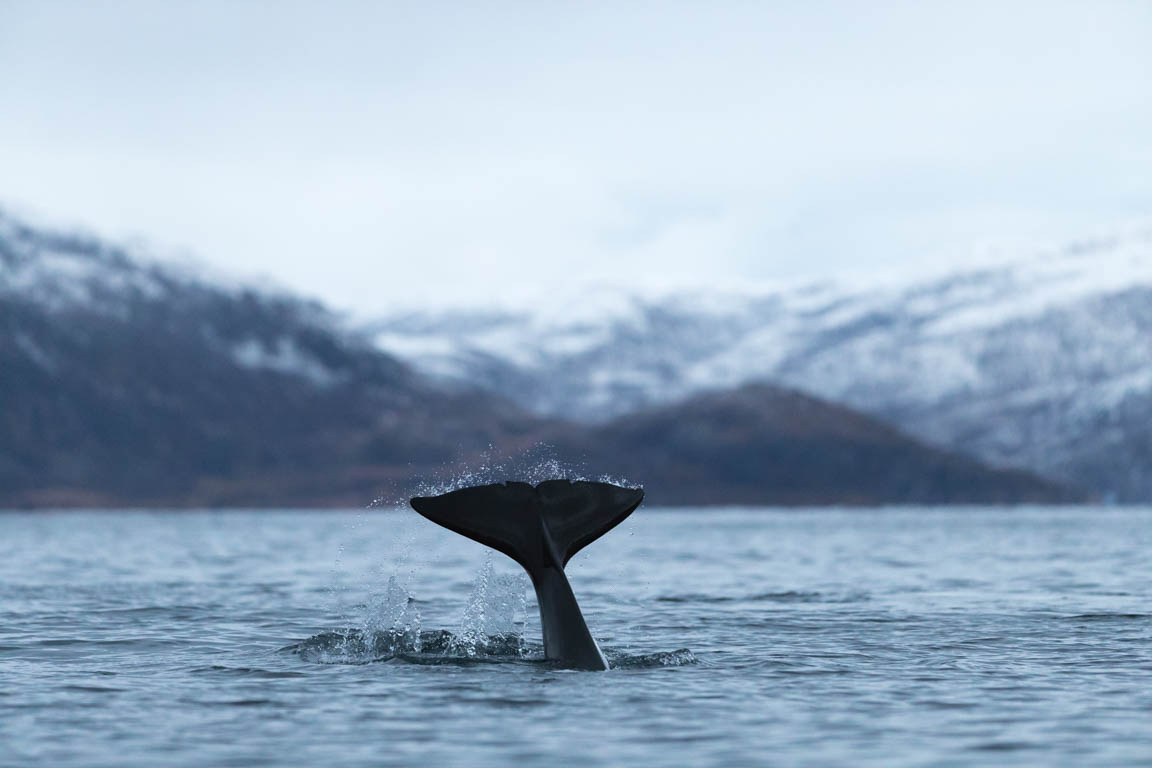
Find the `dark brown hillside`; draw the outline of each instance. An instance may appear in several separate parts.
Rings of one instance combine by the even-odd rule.
[[[928,504],[1054,502],[1074,501],[1075,495],[1026,472],[989,469],[970,459],[929,447],[876,420],[849,409],[790,390],[766,385],[748,385],[735,390],[701,395],[682,403],[628,416],[592,431],[558,436],[555,441],[561,453],[586,455],[590,465],[646,485],[651,502],[678,504]]]

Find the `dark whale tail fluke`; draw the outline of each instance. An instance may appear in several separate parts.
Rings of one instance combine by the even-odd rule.
[[[592,638],[563,570],[572,556],[624,520],[643,500],[643,490],[596,482],[553,480],[534,486],[517,482],[470,487],[433,497],[414,497],[410,503],[419,514],[442,526],[504,553],[524,567],[533,582],[540,611],[546,656],[581,669],[607,669],[607,662]]]

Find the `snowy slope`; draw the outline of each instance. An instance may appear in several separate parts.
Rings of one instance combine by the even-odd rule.
[[[0,295],[15,296],[49,310],[60,310],[84,306],[96,311],[110,312],[123,305],[123,298],[162,298],[171,288],[171,280],[158,268],[132,260],[122,251],[93,238],[37,229],[0,211]]]
[[[496,399],[448,393],[346,329],[342,320],[315,302],[274,291],[205,280],[94,238],[28,225],[0,211],[0,506],[245,505],[364,504],[394,484],[514,439],[536,426],[538,420]]]
[[[89,316],[129,323],[142,306],[161,305],[184,310],[191,303],[218,300],[276,305],[294,320],[279,327],[223,329],[207,318],[197,329],[206,340],[239,367],[274,371],[306,379],[317,384],[333,383],[339,375],[302,342],[298,326],[335,332],[339,330],[335,317],[315,303],[213,276],[209,281],[189,267],[157,262],[91,236],[33,226],[0,210],[0,298],[57,317],[79,312]],[[19,333],[13,338],[31,357],[48,366],[54,356],[27,333]]]
[[[293,295],[207,279],[88,237],[25,224],[0,212],[0,506],[361,505],[376,497],[405,498],[415,489],[468,477],[552,473],[560,468],[594,478],[608,472],[652,484],[650,498],[663,503],[724,504],[1038,503],[1076,499],[1084,495],[1026,473],[991,470],[967,458],[932,448],[856,412],[788,390],[758,385],[703,396],[652,413],[595,426],[539,418],[484,392],[460,392],[416,374],[322,306]],[[589,342],[574,331],[565,352],[577,355]]]
[[[914,281],[853,285],[832,281],[639,295],[617,290],[592,290],[546,307],[396,315],[372,326],[380,347],[441,378],[499,391],[540,412],[597,421],[702,391],[762,380],[793,386],[877,415],[920,437],[1001,465],[1027,467],[1123,499],[1152,499],[1152,233],[1142,232],[1082,243],[996,266]]]

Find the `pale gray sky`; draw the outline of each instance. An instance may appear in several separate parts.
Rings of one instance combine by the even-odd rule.
[[[552,281],[704,282],[909,269],[970,259],[982,246],[1061,241],[1152,214],[1152,2],[854,2],[698,3],[68,2],[0,0],[0,206],[117,237],[134,236],[246,275],[261,274],[364,314],[423,300],[471,300],[524,294]]]

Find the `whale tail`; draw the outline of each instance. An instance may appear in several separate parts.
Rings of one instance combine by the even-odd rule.
[[[607,669],[607,663],[590,635],[563,570],[573,555],[627,518],[641,503],[644,491],[598,482],[551,480],[535,486],[518,482],[469,487],[438,496],[411,498],[410,505],[422,516],[446,528],[502,552],[524,567],[533,582],[540,610],[546,656],[580,668]]]
[[[564,567],[573,555],[620,523],[634,511],[643,499],[643,490],[597,482],[550,480],[535,486],[526,483],[512,482],[465,488],[435,497],[416,497],[411,499],[411,506],[424,517],[448,529],[503,552],[529,570],[546,566]]]

